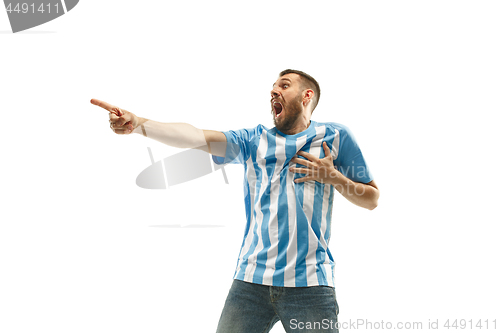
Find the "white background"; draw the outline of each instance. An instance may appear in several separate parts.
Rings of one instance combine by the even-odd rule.
[[[165,190],[144,190],[135,185],[136,176],[150,164],[147,147],[151,147],[155,160],[180,152],[139,135],[119,136],[110,132],[107,112],[89,103],[91,97],[105,100],[140,116],[164,122],[187,122],[202,129],[225,130],[253,127],[260,123],[272,128],[269,100],[271,87],[281,70],[288,68],[303,70],[317,79],[323,91],[312,119],[349,125],[358,140],[381,191],[379,205],[373,212],[354,206],[337,193],[334,205],[331,248],[336,264],[336,286],[340,321],[398,322],[439,320],[440,327],[446,319],[496,320],[500,329],[498,246],[498,138],[496,132],[500,89],[500,4],[496,1],[251,1],[160,1],[148,2],[84,0],[63,17],[18,34],[11,34],[7,14],[0,9],[1,211],[0,238],[0,332],[214,332],[230,285],[244,231],[243,166],[227,166],[228,186],[220,172]],[[222,225],[221,227],[185,228],[190,224]],[[285,332],[278,322],[272,332]],[[342,331],[365,332],[363,328]]]

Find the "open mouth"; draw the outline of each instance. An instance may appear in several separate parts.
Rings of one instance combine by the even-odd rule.
[[[274,101],[273,104],[273,108],[275,116],[275,118],[277,118],[281,115],[283,110],[283,106],[280,102]]]

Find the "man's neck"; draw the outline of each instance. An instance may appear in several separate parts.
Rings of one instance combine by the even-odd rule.
[[[281,132],[286,134],[287,135],[292,135],[297,134],[304,131],[309,128],[310,123],[311,125],[311,121],[310,117],[307,117],[303,114],[300,118],[296,120],[296,124],[291,128],[285,131],[280,130]]]
[[[288,130],[284,131],[279,130],[286,135],[294,135],[302,132],[306,130],[310,125],[310,119],[306,119],[308,120],[303,121],[299,124]]]

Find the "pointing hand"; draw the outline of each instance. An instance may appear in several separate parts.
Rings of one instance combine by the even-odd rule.
[[[128,111],[121,109],[106,102],[95,99],[91,99],[91,103],[105,109],[109,112],[109,116],[110,128],[117,134],[128,134],[132,133],[135,128],[139,125],[139,118],[134,114]]]

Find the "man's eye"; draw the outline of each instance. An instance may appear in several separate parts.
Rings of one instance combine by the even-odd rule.
[[[284,84],[283,86],[284,88],[288,88],[289,87],[288,84]]]

